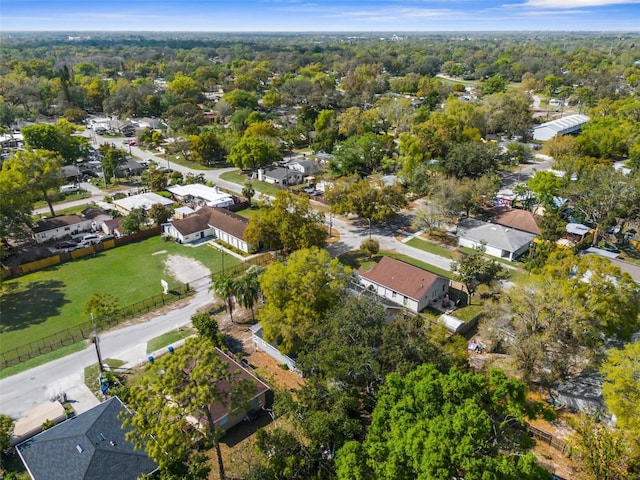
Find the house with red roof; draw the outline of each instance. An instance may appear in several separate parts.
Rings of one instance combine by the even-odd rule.
[[[217,238],[238,249],[245,252],[250,252],[251,247],[244,239],[244,234],[248,224],[247,219],[224,208],[212,207],[205,206],[185,218],[175,220],[162,226],[163,235],[173,238],[180,243],[191,243],[208,237]]]
[[[427,307],[429,303],[445,296],[449,289],[450,281],[423,269],[399,260],[384,256],[371,270],[358,272],[361,286],[373,291],[378,295],[399,304],[416,313]]]

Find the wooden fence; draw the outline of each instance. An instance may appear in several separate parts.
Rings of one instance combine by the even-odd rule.
[[[566,456],[570,456],[570,446],[556,437],[551,434],[532,425],[527,422],[526,427],[529,433],[535,438],[546,443]]]

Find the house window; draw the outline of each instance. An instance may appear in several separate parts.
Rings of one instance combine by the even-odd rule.
[[[396,292],[394,291],[392,291],[392,298],[396,298]]]
[[[403,305],[407,305],[408,301],[408,299],[405,295],[403,298]]]
[[[226,416],[221,417],[219,422],[219,426],[222,427],[224,427],[228,422],[228,415],[224,415]]]
[[[64,231],[69,231],[70,229],[70,227],[66,227],[65,226]]]

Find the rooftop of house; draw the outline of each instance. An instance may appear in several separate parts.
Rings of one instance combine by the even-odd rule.
[[[39,221],[33,229],[34,232],[37,233],[53,230],[59,228],[77,224],[88,220],[77,215],[61,215],[55,217],[43,219]]]
[[[202,231],[212,227],[217,228],[237,238],[244,239],[244,233],[248,225],[247,219],[228,210],[223,208],[211,207],[206,206],[201,208],[189,217],[171,222],[174,228],[182,235],[188,235]]]
[[[511,252],[514,252],[522,247],[523,245],[528,244],[535,238],[534,234],[518,230],[493,223],[489,223],[474,219],[465,219],[458,224],[458,237],[463,238],[477,242],[485,242],[488,246]]]
[[[112,397],[95,407],[77,416],[63,422],[15,446],[29,473],[34,480],[102,480],[108,478],[123,480],[135,480],[143,474],[156,470],[156,465],[143,450],[136,450],[133,445],[125,439],[125,434],[130,428],[123,428],[119,414],[126,415],[128,411],[117,397]]]
[[[158,204],[169,206],[173,204],[173,199],[168,199],[152,192],[149,192],[127,197],[114,201],[113,203],[128,211],[130,211],[136,208],[143,208],[146,210],[150,209],[153,205]]]
[[[540,227],[541,217],[525,210],[506,208],[499,208],[492,220],[495,223],[503,226],[513,228],[525,232],[537,235],[540,234]]]
[[[442,278],[430,272],[402,261],[389,257],[384,256],[373,268],[367,271],[359,272],[360,277],[383,286],[415,300],[419,300],[423,297],[430,287],[438,278]]]

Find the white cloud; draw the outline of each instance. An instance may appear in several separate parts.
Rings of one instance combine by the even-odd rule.
[[[557,9],[566,9],[614,5],[623,4],[636,4],[640,3],[640,0],[529,0],[522,5],[524,6],[536,8]]]

